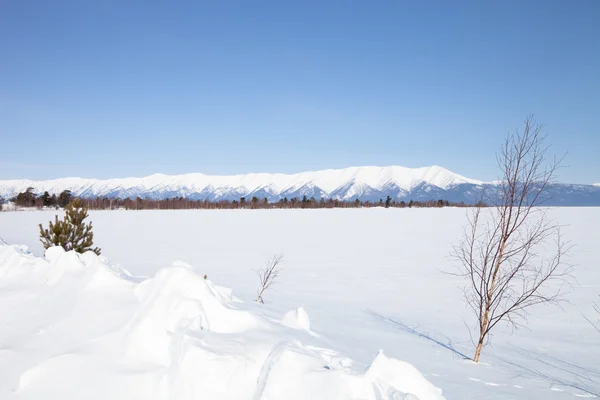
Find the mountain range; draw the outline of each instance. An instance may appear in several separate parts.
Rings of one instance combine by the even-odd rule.
[[[181,197],[200,200],[233,200],[242,197],[250,198],[254,196],[274,201],[284,198],[302,197],[329,198],[344,200],[366,200],[377,201],[388,196],[398,200],[432,200],[442,199],[454,202],[473,203],[485,187],[492,193],[498,186],[492,182],[484,182],[459,175],[439,166],[408,168],[397,166],[380,167],[369,166],[306,172],[294,174],[253,173],[240,175],[219,176],[196,173],[177,175],[156,174],[142,178],[102,179],[63,178],[43,181],[21,180],[0,180],[0,196],[8,200],[31,186],[37,194],[47,191],[51,194],[58,194],[64,190],[70,190],[73,195],[84,197],[141,198],[158,199]],[[551,199],[545,204],[571,206],[600,206],[600,188],[599,184],[590,185],[555,183],[548,188]]]

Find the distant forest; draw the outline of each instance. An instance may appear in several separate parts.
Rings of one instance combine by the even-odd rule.
[[[369,208],[374,207],[397,208],[414,208],[466,207],[471,205],[463,203],[453,203],[442,199],[423,201],[396,201],[389,196],[385,199],[381,199],[377,202],[356,200],[318,199],[304,197],[300,199],[296,197],[290,199],[286,197],[275,202],[269,202],[267,198],[260,199],[256,197],[248,198],[242,197],[238,200],[220,200],[216,201],[204,200],[194,200],[180,197],[158,200],[139,198],[110,198],[106,197],[82,198],[84,206],[91,210],[105,210],[124,209],[128,210],[187,209],[308,209],[331,208]],[[16,206],[41,208],[45,207],[56,208],[64,208],[73,198],[71,191],[65,190],[58,195],[54,194],[50,195],[47,191],[40,195],[35,194],[33,188],[28,188],[25,192],[21,192],[11,200]]]

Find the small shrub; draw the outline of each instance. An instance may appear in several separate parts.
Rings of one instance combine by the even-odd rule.
[[[44,229],[41,224],[39,225],[40,231],[40,239],[45,249],[54,246],[61,246],[67,251],[73,250],[79,253],[83,253],[87,251],[92,251],[100,256],[101,251],[98,247],[92,248],[93,244],[93,240],[92,223],[85,224],[84,221],[88,216],[88,210],[84,208],[81,199],[77,198],[68,204],[65,210],[65,216],[63,220],[59,220],[57,215],[54,222],[49,221],[49,228]]]
[[[260,285],[258,290],[257,297],[255,301],[264,304],[263,296],[266,290],[267,290],[278,281],[279,273],[281,272],[281,268],[279,266],[282,261],[283,257],[282,255],[272,257],[268,260],[264,269],[260,269],[256,271],[260,281]]]

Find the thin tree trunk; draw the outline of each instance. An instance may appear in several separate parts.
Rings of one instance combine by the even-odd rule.
[[[502,262],[503,254],[506,243],[505,239],[501,245],[498,257],[494,271],[491,283],[486,298],[485,308],[484,312],[483,319],[481,326],[480,334],[473,361],[477,363],[479,360],[480,355],[483,345],[488,327],[489,321],[489,315],[493,293],[495,286],[501,262]]]
[[[483,346],[484,340],[483,335],[480,335],[480,338],[477,345],[474,358],[473,361],[476,363],[478,363],[480,356],[481,351]]]

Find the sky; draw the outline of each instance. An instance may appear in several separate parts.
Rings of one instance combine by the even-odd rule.
[[[488,181],[499,177],[494,156],[508,133],[519,128],[529,113],[544,124],[552,154],[568,154],[557,179],[567,183],[600,183],[600,2],[595,0],[561,1],[309,1],[230,0],[200,1],[51,1],[0,1],[0,179],[48,179],[69,176],[102,178],[191,173],[232,174],[255,172],[292,172],[367,165],[418,167],[438,165],[465,176]]]

